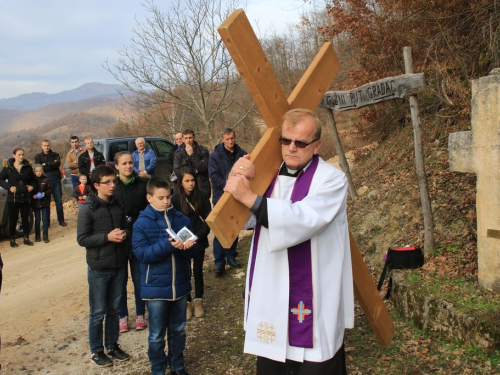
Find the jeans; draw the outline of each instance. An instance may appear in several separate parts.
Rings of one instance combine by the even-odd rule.
[[[234,259],[238,256],[237,250],[238,238],[234,241],[230,248],[226,249],[222,247],[222,246],[216,237],[214,237],[213,245],[214,261],[215,265],[225,265],[225,259]]]
[[[35,208],[33,209],[35,218],[35,233],[38,237],[40,234],[40,221],[44,222],[43,223],[43,231],[44,233],[48,232],[50,216],[50,207],[43,207],[41,208]]]
[[[187,295],[175,301],[159,300],[151,300],[147,301],[147,306],[149,313],[149,319],[148,356],[151,363],[151,371],[152,375],[164,375],[168,367],[173,371],[178,371],[184,368],[184,351],[186,339],[184,328],[186,324],[186,313]],[[168,355],[165,354],[165,333],[167,334],[168,350]]]
[[[81,209],[82,207],[83,209],[84,204],[80,203],[77,202],[77,206],[80,211]]]
[[[136,316],[145,314],[145,301],[141,300],[140,287],[141,289],[140,280],[141,276],[140,269],[140,263],[134,255],[132,254],[128,262],[130,266],[131,275],[134,287],[135,302],[136,312]],[[126,274],[123,285],[122,294],[119,306],[120,318],[128,317],[127,298],[127,294],[126,287],[128,280],[128,265],[125,270]]]
[[[57,218],[58,222],[62,222],[66,220],[64,220],[64,215],[62,201],[62,190],[61,181],[57,178],[52,176],[48,176],[50,182],[52,186],[52,192],[54,200],[56,206]]]
[[[9,218],[9,237],[13,240],[16,236],[16,227],[18,219],[19,213],[21,211],[22,226],[23,234],[25,237],[29,236],[29,222],[30,204],[29,202],[23,203],[18,203],[8,202]]]
[[[104,351],[103,342],[103,323],[105,319],[104,342],[105,346],[108,350],[112,350],[119,337],[119,311],[118,307],[122,291],[122,287],[125,276],[125,270],[126,264],[116,268],[111,268],[98,270],[88,267],[89,299],[90,314],[89,315],[89,342],[91,353]]]
[[[71,182],[74,189],[77,185],[79,185],[79,177],[76,175],[71,174]]]

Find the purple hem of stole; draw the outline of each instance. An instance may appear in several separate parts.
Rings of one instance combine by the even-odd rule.
[[[313,303],[312,269],[311,250],[311,241],[307,240],[288,249],[289,275],[289,283],[290,287],[289,300],[289,345],[298,347],[313,348],[313,313],[312,309]],[[291,197],[292,204],[305,198],[308,194],[313,177],[319,162],[319,157],[314,154],[311,164],[304,170],[300,174],[295,182]],[[260,237],[261,226],[259,223],[255,229],[252,251],[252,258],[250,262],[249,289],[247,314],[249,309],[251,292],[255,263],[257,255],[258,244]],[[264,197],[269,198],[274,188],[279,172],[276,175],[264,195]]]

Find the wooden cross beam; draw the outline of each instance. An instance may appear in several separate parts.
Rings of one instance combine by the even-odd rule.
[[[233,12],[218,30],[248,88],[268,127],[265,133],[250,155],[250,160],[255,164],[256,176],[250,182],[250,187],[256,194],[263,195],[273,178],[282,161],[281,148],[279,141],[281,118],[290,109],[298,108],[315,109],[340,68],[339,62],[330,43],[325,43],[288,99],[287,100],[258,41],[242,9]],[[381,345],[389,347],[394,331],[394,325],[359,251],[351,235],[350,240],[355,294],[363,309]],[[227,248],[231,246],[251,214],[249,209],[237,201],[228,193],[224,193],[206,221],[222,245]]]

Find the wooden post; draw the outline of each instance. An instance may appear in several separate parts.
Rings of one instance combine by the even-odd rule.
[[[278,140],[282,117],[288,109],[299,108],[315,109],[341,66],[330,42],[324,45],[288,99],[283,100],[284,94],[277,84],[277,80],[253,31],[242,9],[233,12],[219,28],[219,32],[262,115],[269,128],[250,155],[256,167],[256,177],[250,182],[252,190],[261,195],[269,185],[282,160],[281,147]],[[358,252],[352,256],[352,263],[355,293],[381,345],[388,346],[394,333],[394,325],[357,247],[351,236],[351,253]],[[230,247],[251,213],[246,207],[238,202],[228,193],[224,193],[206,220],[208,224],[224,247]]]
[[[349,165],[346,158],[343,150],[338,132],[336,127],[336,123],[334,117],[333,110],[327,108],[328,117],[329,121],[328,122],[330,126],[333,142],[336,150],[339,157],[339,164],[346,176],[348,181],[348,189],[352,199],[357,198],[357,192],[354,185],[350,171]]]
[[[416,95],[411,95],[409,98],[414,137],[415,161],[421,201],[423,211],[424,227],[425,234],[424,239],[424,249],[427,253],[434,248],[434,227],[432,211],[429,194],[428,182],[425,169],[422,136],[422,128],[420,120],[418,104]],[[403,51],[405,67],[405,73],[409,74],[413,74],[413,69],[412,52],[411,47],[404,47]]]

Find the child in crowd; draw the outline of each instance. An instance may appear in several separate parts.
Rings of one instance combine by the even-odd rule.
[[[119,303],[122,293],[122,286],[126,276],[127,259],[129,252],[129,241],[130,233],[124,209],[113,197],[117,182],[115,170],[108,166],[100,165],[91,172],[91,176],[96,192],[88,197],[78,214],[77,229],[77,243],[86,248],[87,276],[89,287],[89,341],[93,362],[100,367],[112,366],[112,361],[108,355],[118,361],[125,361],[130,359],[129,355],[123,351],[118,343],[119,333]],[[109,351],[107,356],[104,352],[105,347]]]
[[[79,185],[76,186],[73,191],[72,196],[77,200],[77,204],[79,209],[80,210],[83,206],[87,197],[93,193],[93,190],[91,186],[87,184],[87,176],[83,174],[79,174]]]
[[[49,243],[48,232],[50,217],[50,206],[52,190],[51,183],[44,173],[43,166],[39,164],[34,165],[35,185],[32,192],[33,194],[32,207],[35,218],[35,242],[41,242],[40,231],[40,221],[43,221],[43,240],[45,243]]]
[[[205,220],[211,211],[211,206],[208,193],[199,189],[196,180],[196,173],[190,168],[183,168],[180,170],[179,183],[179,192],[172,197],[172,204],[174,208],[190,218],[193,229],[193,233],[198,237],[197,241],[198,249],[193,259],[193,272],[195,289],[194,302],[194,315],[198,318],[204,316],[203,301],[204,288],[203,267],[205,252],[209,245],[208,240],[210,229]],[[191,319],[192,315],[192,309],[191,296],[189,293],[188,298],[186,319]]]
[[[189,261],[198,250],[196,243],[188,239],[185,243],[180,239],[176,241],[169,237],[166,230],[171,229],[176,233],[185,226],[192,231],[190,220],[172,207],[171,202],[172,187],[169,182],[162,178],[156,177],[149,180],[147,187],[147,199],[150,204],[140,214],[133,227],[133,252],[141,264],[141,298],[146,300],[149,317],[148,355],[151,363],[151,374],[156,375],[164,375],[169,367],[172,375],[188,375],[184,367],[184,352],[186,337],[184,329],[186,322],[186,311],[187,297],[191,290]],[[168,355],[165,354],[165,333],[167,334],[168,348]]]

